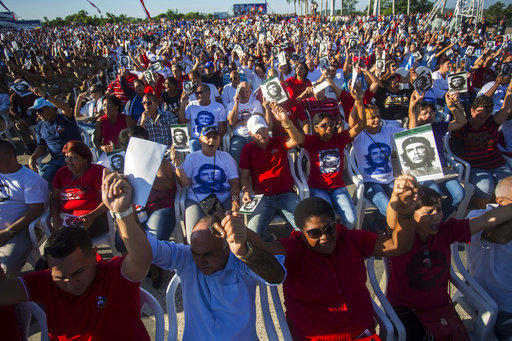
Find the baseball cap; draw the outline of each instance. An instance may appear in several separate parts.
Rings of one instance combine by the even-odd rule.
[[[36,99],[33,106],[27,109],[30,111],[36,110],[40,109],[44,107],[54,107],[54,105],[48,101],[41,97],[40,97]]]
[[[214,66],[213,62],[209,61],[207,62],[206,62],[205,66],[206,68],[213,67],[214,67]]]
[[[202,128],[200,136],[202,136],[201,137],[213,132],[213,133],[218,134],[219,134],[218,129],[216,126],[206,126]]]
[[[247,123],[247,127],[249,132],[253,134],[256,134],[259,129],[264,128],[268,128],[268,126],[265,120],[262,116],[258,115],[252,115],[249,119]]]

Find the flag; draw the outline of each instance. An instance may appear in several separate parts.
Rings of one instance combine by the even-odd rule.
[[[90,1],[89,0],[85,0],[88,2],[95,8],[97,9],[100,14],[101,14],[101,12],[97,6]]]
[[[0,6],[1,4],[3,8],[4,7],[12,16],[14,21],[15,20],[16,20],[14,13],[9,10],[3,3],[4,2],[0,1]]]
[[[140,0],[141,4],[146,15],[146,18],[149,20],[151,20],[150,14],[149,13],[145,6],[144,1],[142,0]]]
[[[410,57],[404,69],[406,70],[404,71],[409,71],[411,69],[415,62],[414,54],[412,53],[411,52]]]

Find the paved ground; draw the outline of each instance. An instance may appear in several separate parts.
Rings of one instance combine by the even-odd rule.
[[[152,282],[148,277],[143,281],[141,285],[156,298],[162,307],[165,315],[165,327],[166,331],[165,336],[167,339],[168,322],[165,295],[167,286],[172,277],[172,273],[165,271],[163,275],[162,285],[155,290],[152,286]],[[181,290],[179,287],[176,295],[176,299],[178,327],[178,339],[180,339],[183,332],[184,320],[184,316],[181,295]],[[262,340],[266,340],[267,338],[261,313],[259,290],[256,297],[257,313],[257,329],[258,337]],[[155,324],[152,312],[146,306],[143,310],[143,320],[153,340],[155,335]],[[272,225],[272,232],[277,238],[287,236],[291,231],[290,227],[284,224]],[[26,165],[28,161],[28,156],[23,154],[23,145],[15,138],[19,162]],[[373,219],[372,210],[369,210],[365,216],[363,227],[364,229],[373,230]],[[40,334],[36,325],[32,324],[31,329],[30,341],[40,340]],[[382,277],[383,267],[381,261],[377,261],[375,268],[378,280]],[[110,258],[112,255],[108,247],[100,247],[99,252],[105,258]],[[354,192],[355,187],[349,179],[345,179],[351,194]],[[23,269],[24,272],[34,270],[28,262]],[[465,312],[460,311],[462,318],[469,318]],[[369,287],[373,298],[374,294],[368,281],[367,286]],[[275,318],[275,313],[273,307],[271,307],[271,312]],[[275,325],[281,339],[279,326]],[[282,299],[282,285],[279,290]],[[452,287],[450,292],[454,293],[455,289]],[[465,262],[465,257],[462,253],[462,257]]]

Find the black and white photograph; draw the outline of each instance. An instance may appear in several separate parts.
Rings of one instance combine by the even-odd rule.
[[[127,55],[121,55],[119,59],[119,65],[127,69],[130,69],[132,64],[131,61],[130,57]]]
[[[116,152],[109,153],[107,154],[110,164],[110,168],[114,171],[116,171],[122,174],[124,173],[125,152],[123,151],[118,151]]]
[[[428,90],[432,87],[432,82],[430,76],[428,72],[423,71],[422,73],[417,76],[413,83],[413,86],[416,91],[420,94],[421,94]]]
[[[10,83],[9,87],[20,96],[23,97],[31,94],[31,91],[29,90],[30,86],[27,82],[23,81],[20,81],[16,82]]]
[[[178,151],[180,151],[185,152],[190,151],[189,138],[188,130],[186,124],[179,124],[177,125],[172,125],[170,126],[172,138],[173,140],[173,147]]]
[[[465,71],[460,73],[452,74],[448,75],[448,91],[452,92],[456,92],[463,93],[468,91],[467,81],[466,80],[467,74]]]
[[[151,70],[145,70],[143,73],[145,79],[148,83],[152,83],[156,81],[155,80],[153,74]]]
[[[278,57],[278,64],[279,66],[283,66],[287,64],[286,55],[287,54],[283,51],[284,52],[279,53],[277,57]]]
[[[261,84],[261,88],[263,96],[269,101],[275,101],[279,104],[284,102],[288,99],[285,91],[281,85],[277,77],[274,77]]]
[[[319,64],[321,69],[324,70],[326,70],[329,66],[329,61],[327,57],[321,57],[319,60]]]
[[[442,168],[431,125],[430,124],[399,132],[394,134],[394,139],[397,150],[399,156],[400,164],[403,173],[413,175],[418,181],[422,181],[439,179],[444,177]]]
[[[196,46],[193,51],[193,56],[197,58],[201,56],[203,49],[201,47],[197,46]]]
[[[417,51],[413,53],[414,60],[418,61],[422,59],[422,54],[418,51]]]
[[[468,46],[465,53],[466,56],[473,56],[474,52],[474,47],[472,46]]]
[[[275,47],[272,47],[271,51],[274,56],[277,56],[278,55],[280,51],[278,47],[274,46]]]
[[[183,90],[187,96],[191,96],[195,88],[194,84],[190,81],[187,81],[183,83]]]
[[[488,40],[486,43],[486,48],[491,49],[489,50],[494,50],[495,46],[496,46],[496,42],[492,40]]]
[[[326,43],[321,43],[320,46],[320,55],[324,56],[328,54],[328,44]]]
[[[502,64],[501,68],[501,72],[500,72],[503,77],[506,77],[511,75],[512,67],[512,63],[508,62],[510,63],[506,63]]]
[[[239,211],[239,213],[244,214],[251,214],[256,208],[260,201],[263,196],[263,194],[259,194],[261,195],[255,195],[253,196],[251,201],[247,203],[243,204]]]
[[[385,63],[385,59],[377,59],[376,62],[376,68],[379,72],[384,73],[386,70]]]
[[[349,41],[349,48],[354,51],[357,49],[358,43],[358,38],[356,37],[351,37]]]

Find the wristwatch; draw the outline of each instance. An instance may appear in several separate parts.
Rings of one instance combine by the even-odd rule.
[[[238,202],[240,198],[239,195],[232,195],[231,200],[233,201],[237,201]]]
[[[254,249],[252,245],[249,241],[246,241],[246,243],[247,253],[245,255],[241,256],[238,256],[236,257],[243,261],[248,259],[254,252]]]
[[[115,219],[121,219],[126,216],[131,215],[129,214],[133,213],[133,208],[131,205],[127,210],[120,212],[111,212],[111,216]]]

